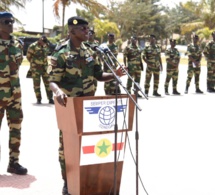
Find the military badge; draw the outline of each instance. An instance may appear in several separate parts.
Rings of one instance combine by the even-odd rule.
[[[75,25],[79,22],[77,20],[73,20],[73,24]]]
[[[86,60],[88,63],[92,61],[93,59],[93,57],[91,56],[87,58],[86,59]]]

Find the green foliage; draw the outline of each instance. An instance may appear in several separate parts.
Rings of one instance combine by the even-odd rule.
[[[94,29],[96,34],[96,38],[97,37],[101,39],[101,42],[103,42],[105,36],[106,37],[108,32],[109,34],[110,32],[115,34],[117,38],[120,34],[120,32],[118,28],[116,23],[112,22],[110,22],[107,20],[103,20],[103,21],[98,19],[94,19],[93,23],[94,25]]]
[[[25,33],[19,32],[16,32],[12,33],[12,35],[19,38],[20,37],[38,37],[38,39],[41,35],[42,34],[33,35]],[[60,39],[60,35],[53,37],[47,37],[50,42],[54,44],[58,42]]]

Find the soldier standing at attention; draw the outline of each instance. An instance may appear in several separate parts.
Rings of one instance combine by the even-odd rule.
[[[0,65],[0,130],[1,128],[2,120],[4,116],[6,110],[6,114],[9,128],[9,164],[7,170],[8,172],[23,175],[27,174],[27,169],[19,164],[19,160],[20,150],[19,150],[21,142],[21,125],[23,118],[23,114],[21,102],[21,93],[19,75],[19,68],[21,64],[23,58],[22,54],[22,50],[18,47],[18,41],[14,39],[14,37],[10,35],[13,31],[13,27],[14,19],[12,14],[8,12],[0,12],[0,60],[1,58]]]
[[[42,98],[40,86],[41,82],[41,77],[44,83],[47,97],[49,101],[49,104],[54,104],[53,98],[53,94],[49,87],[48,76],[47,72],[48,62],[48,52],[49,54],[48,42],[47,38],[45,36],[41,36],[38,41],[35,42],[31,44],[28,48],[26,57],[27,59],[30,63],[30,68],[32,72],[33,83],[35,95],[37,100],[37,104],[41,104],[41,100]]]
[[[206,59],[207,63],[207,91],[211,93],[215,92],[215,88],[214,90],[215,84],[215,31],[213,32],[212,33],[213,40],[210,41],[205,47],[203,53]]]
[[[173,94],[176,95],[180,95],[180,94],[177,90],[178,75],[179,71],[178,68],[180,60],[180,54],[176,47],[175,49],[176,44],[176,40],[174,39],[170,39],[170,48],[166,49],[165,53],[167,65],[167,70],[165,84],[165,94],[168,95],[169,95],[168,89],[170,80],[172,79],[173,90]]]
[[[145,93],[148,97],[149,87],[150,89],[150,83],[152,75],[153,75],[154,80],[153,95],[157,97],[158,97],[162,96],[157,92],[159,84],[160,74],[160,70],[162,73],[163,68],[161,58],[161,48],[156,43],[156,39],[155,35],[150,35],[149,38],[150,38],[150,42],[149,45],[144,48],[143,53],[143,59],[146,63],[147,64],[145,82],[145,86],[144,84],[145,89]]]
[[[91,29],[90,28],[89,33],[88,41],[85,42],[88,44],[94,46],[99,46],[99,41],[95,39],[95,33],[93,29]],[[95,51],[93,54],[93,56],[95,59],[96,57],[100,64],[101,64],[100,60],[97,55]],[[96,93],[97,87],[97,81],[98,80],[94,79],[95,91]]]
[[[96,59],[92,56],[92,52],[90,48],[86,47],[85,43],[88,39],[88,34],[89,30],[88,23],[85,19],[75,16],[68,19],[68,25],[70,36],[69,41],[64,44],[59,50],[55,52],[51,58],[51,64],[49,81],[51,90],[55,93],[58,103],[63,106],[66,106],[66,97],[94,96],[94,77],[100,81],[110,81],[114,79],[114,75],[111,73],[106,73],[102,71],[101,67]],[[62,131],[60,131],[59,142],[60,140],[59,154],[59,158],[61,169],[62,177],[64,181],[64,184],[62,193],[63,195],[68,194],[67,182],[66,173],[64,152]],[[116,70],[116,74],[120,77],[125,74],[121,68]]]
[[[195,77],[196,93],[200,94],[204,93],[200,90],[199,85],[199,81],[201,69],[201,65],[202,51],[198,43],[199,42],[199,38],[198,35],[194,34],[192,37],[192,39],[193,43],[192,43],[187,46],[187,50],[186,54],[188,55],[188,66],[187,77],[185,93],[186,95],[188,92],[188,91],[190,84],[191,80],[194,74]]]
[[[116,87],[116,82],[117,81],[113,80],[109,82],[105,82],[104,86],[105,94],[107,95],[111,95],[116,94],[116,90],[119,95],[121,92],[120,88],[117,84],[117,90]],[[107,45],[110,50],[115,57],[116,58],[117,58],[118,52],[118,47],[115,43],[115,35],[113,33],[109,33],[108,36],[108,40]],[[110,55],[111,58],[114,64],[111,63],[109,59],[108,61],[109,63],[111,67],[112,67],[115,71],[117,67],[116,60]],[[111,71],[106,65],[105,63],[104,66],[104,71],[110,73],[111,73]]]
[[[124,65],[128,67],[128,73],[129,73],[131,77],[133,77],[135,82],[139,84],[140,84],[141,76],[141,71],[143,71],[143,65],[141,57],[141,50],[139,46],[137,44],[137,37],[133,36],[131,38],[131,43],[125,47],[123,54],[123,57]],[[127,83],[127,90],[131,93],[132,82],[130,78],[128,78]],[[142,97],[142,96],[138,94],[138,97]]]

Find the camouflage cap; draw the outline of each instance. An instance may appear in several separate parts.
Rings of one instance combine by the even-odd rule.
[[[78,16],[74,16],[68,19],[68,25],[74,25],[72,26],[81,25],[88,25],[88,22],[83,18]]]
[[[8,12],[0,12],[0,19],[3,18],[10,18],[14,16],[10,13]]]

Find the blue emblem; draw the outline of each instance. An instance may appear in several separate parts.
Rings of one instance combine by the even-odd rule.
[[[115,110],[114,108],[110,106],[105,106],[107,107],[103,107],[99,112],[99,116],[98,114],[100,122],[104,125],[109,125],[113,124],[113,123],[115,119]]]

